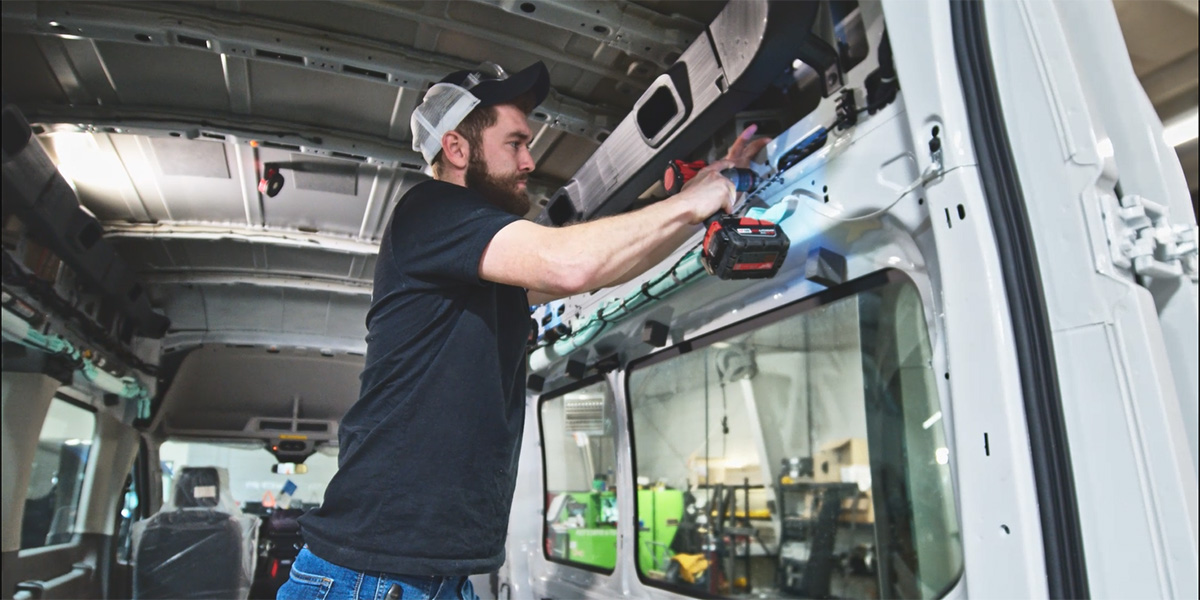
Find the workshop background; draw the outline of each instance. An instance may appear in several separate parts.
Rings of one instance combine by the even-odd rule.
[[[1164,136],[1175,146],[1192,196],[1194,212],[1197,206],[1198,174],[1200,167],[1200,152],[1197,141],[1200,70],[1200,26],[1200,0],[1113,0],[1134,69],[1164,125]]]

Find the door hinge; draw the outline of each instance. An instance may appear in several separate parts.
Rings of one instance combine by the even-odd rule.
[[[1197,249],[1198,231],[1196,225],[1172,225],[1169,218],[1169,207],[1136,195],[1127,195],[1120,198],[1113,207],[1111,201],[1105,218],[1111,256],[1115,266],[1130,269],[1139,276],[1158,278],[1175,278],[1185,276],[1195,283],[1198,278],[1198,260]]]

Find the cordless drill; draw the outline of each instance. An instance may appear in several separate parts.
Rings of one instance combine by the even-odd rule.
[[[775,224],[768,221],[736,216],[720,211],[705,220],[706,232],[702,247],[701,262],[707,272],[722,279],[757,279],[774,277],[784,262],[790,243],[785,233]],[[670,163],[664,175],[663,183],[669,195],[677,194],[686,182],[707,165],[704,161],[685,162],[677,160]],[[732,182],[738,192],[749,191],[757,185],[757,175],[749,169],[731,168],[720,172]]]

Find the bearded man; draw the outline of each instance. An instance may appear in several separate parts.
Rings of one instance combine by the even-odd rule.
[[[371,307],[367,315],[367,348],[360,398],[342,419],[339,431],[339,469],[328,486],[322,506],[300,519],[306,544],[278,598],[475,598],[468,575],[496,571],[505,561],[505,543],[525,416],[525,360],[531,305],[631,280],[662,260],[698,230],[699,223],[720,209],[730,210],[736,191],[718,171],[748,160],[766,143],[739,137],[728,157],[698,174],[682,193],[629,214],[558,228],[545,227],[524,219],[530,207],[525,184],[535,165],[528,146],[532,138],[526,116],[547,97],[550,86],[547,68],[539,62],[508,78],[499,68],[454,72],[430,88],[411,118],[414,146],[431,166],[434,178],[413,187],[399,200],[379,249]]]

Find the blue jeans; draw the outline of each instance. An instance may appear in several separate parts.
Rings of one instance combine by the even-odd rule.
[[[341,567],[317,557],[305,546],[296,558],[287,581],[278,591],[276,600],[479,600],[468,577],[407,576],[384,573],[367,573]],[[392,596],[388,595],[396,586]]]

